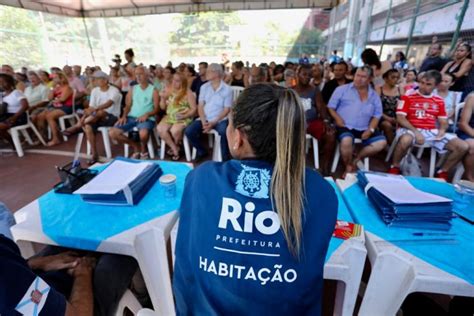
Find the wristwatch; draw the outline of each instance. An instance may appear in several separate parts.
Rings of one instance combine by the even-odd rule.
[[[372,134],[376,131],[375,130],[374,128],[371,128],[369,129]]]

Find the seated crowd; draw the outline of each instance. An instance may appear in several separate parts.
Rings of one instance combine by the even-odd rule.
[[[51,75],[42,71],[15,74],[10,66],[3,64],[0,75],[1,104],[0,121],[0,138],[12,143],[9,129],[32,121],[46,138],[50,133],[49,147],[57,145],[65,138],[83,131],[91,145],[91,165],[99,160],[95,133],[104,126],[111,139],[133,148],[132,158],[149,159],[148,144],[151,136],[156,132],[169,148],[168,153],[172,160],[179,160],[185,137],[196,150],[195,162],[205,158],[208,150],[201,143],[203,134],[213,133],[220,141],[220,152],[225,164],[206,164],[189,173],[182,198],[173,283],[178,314],[211,313],[244,314],[251,305],[254,314],[267,314],[284,292],[285,301],[274,314],[320,314],[324,261],[337,216],[337,198],[331,186],[316,172],[305,167],[305,140],[308,134],[321,142],[321,173],[329,175],[335,149],[340,150],[344,168],[343,176],[364,167],[361,161],[379,154],[392,145],[395,151],[388,173],[401,174],[400,164],[412,147],[429,146],[445,156],[435,176],[448,181],[448,172],[462,166],[466,180],[474,181],[474,94],[471,89],[473,74],[470,45],[463,43],[458,46],[452,61],[439,65],[440,45],[435,42],[419,74],[408,66],[403,53],[397,53],[395,63],[380,61],[374,50],[368,49],[362,53],[363,66],[355,68],[334,53],[331,57],[335,62],[310,64],[308,58],[302,58],[299,64],[245,66],[241,61],[233,62],[231,74],[221,64],[201,62],[197,72],[192,65],[181,64],[177,67],[157,65],[147,68],[134,62],[133,49],[125,50],[126,63],[122,65],[117,54],[109,76],[98,67],[87,67],[83,75],[79,66],[51,69]],[[9,227],[15,223],[11,214],[0,202],[0,280],[12,288],[3,293],[0,312],[51,315],[114,315],[120,298],[137,274],[138,263],[129,256],[80,252],[49,246],[39,254],[25,261],[11,238]],[[216,220],[225,210],[220,198],[234,210],[244,205],[247,213],[253,212],[258,197],[258,208],[277,212],[255,210],[259,215],[270,212],[271,226],[259,225],[268,243],[282,245],[271,249],[276,252],[260,260],[258,256],[241,256],[231,252],[220,254],[212,244],[217,233],[234,234],[242,231],[236,218],[220,219],[217,232]],[[290,266],[295,279],[281,278],[270,281],[265,295],[259,295],[261,286],[237,275],[231,283],[223,283],[216,277],[202,278],[202,266],[207,266],[207,259],[202,260],[197,249],[224,262],[234,262],[236,267],[257,266],[263,262],[275,267]],[[260,183],[258,192],[238,188],[241,177],[249,170],[272,170],[272,183]],[[77,114],[76,123],[60,131],[58,119],[71,114]],[[251,223],[246,214],[244,232]],[[233,94],[245,89],[237,100]],[[30,301],[41,307],[35,311]]]
[[[409,66],[406,56],[401,52],[395,53],[395,61],[381,61],[373,49],[365,49],[360,56],[365,66],[357,68],[334,53],[328,61],[310,64],[308,59],[300,59],[299,65],[288,61],[283,65],[271,64],[250,65],[236,60],[229,69],[223,65],[200,62],[196,71],[193,66],[182,63],[175,67],[170,63],[164,67],[158,64],[147,67],[135,64],[133,49],[125,50],[126,63],[121,64],[120,55],[116,55],[109,76],[98,67],[87,67],[83,74],[80,66],[53,67],[50,74],[44,71],[28,71],[24,66],[21,73],[15,73],[10,65],[1,66],[0,85],[3,103],[7,105],[0,118],[0,137],[10,142],[9,128],[31,121],[45,138],[49,138],[48,146],[58,145],[66,137],[83,131],[91,146],[92,155],[89,164],[99,161],[95,135],[99,127],[107,127],[112,141],[131,146],[133,158],[148,159],[148,138],[156,132],[169,149],[165,152],[174,160],[181,160],[183,140],[185,136],[196,151],[195,161],[200,161],[207,156],[207,150],[201,142],[202,135],[212,132],[219,136],[222,159],[227,161],[230,157],[226,134],[228,113],[235,100],[232,87],[246,88],[256,83],[270,83],[294,89],[299,96],[305,111],[307,133],[318,140],[320,145],[321,173],[328,175],[336,148],[340,151],[344,167],[343,176],[363,167],[364,159],[377,155],[394,145],[393,161],[387,172],[400,174],[400,163],[413,145],[434,147],[439,154],[446,154],[435,176],[448,180],[448,173],[463,166],[465,179],[474,180],[472,137],[472,109],[473,74],[471,46],[467,43],[459,43],[453,52],[451,60],[441,58],[442,46],[438,43],[433,43],[419,70]],[[78,122],[63,131],[58,126],[58,119],[73,112],[78,116]],[[360,143],[361,148],[357,151],[354,145]]]

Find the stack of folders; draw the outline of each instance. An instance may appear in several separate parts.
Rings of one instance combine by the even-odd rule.
[[[92,180],[74,192],[74,194],[79,194],[84,201],[90,203],[108,205],[137,205],[156,182],[163,173],[159,165],[152,162],[141,162],[122,158],[118,158],[114,160]]]
[[[358,171],[357,176],[358,182],[371,202],[377,210],[381,218],[388,226],[420,229],[449,230],[451,226],[451,220],[453,216],[452,207],[452,200],[445,198],[441,196],[428,193],[417,189],[403,176],[380,173]]]

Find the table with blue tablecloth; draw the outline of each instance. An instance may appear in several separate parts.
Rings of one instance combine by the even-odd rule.
[[[452,227],[449,232],[442,233],[438,231],[418,230],[405,228],[389,227],[384,223],[354,176],[350,175],[344,180],[338,180],[338,185],[355,222],[363,225],[365,229],[368,256],[372,266],[372,270],[360,310],[360,315],[394,315],[400,307],[406,296],[413,292],[423,292],[465,296],[474,296],[474,225],[458,216],[452,219]],[[409,178],[408,181],[418,189],[452,199],[454,195],[454,189],[451,184],[427,178]]]
[[[170,231],[177,218],[177,210],[179,206],[186,176],[192,168],[189,164],[175,162],[153,161],[160,164],[164,174],[170,173],[177,176],[176,187],[177,195],[173,198],[165,198],[164,190],[157,181],[150,190],[136,206],[108,206],[91,204],[83,202],[79,195],[57,194],[52,191],[48,192],[15,213],[16,224],[11,229],[14,239],[19,245],[23,255],[27,257],[32,254],[28,243],[32,242],[100,252],[128,255],[137,259],[155,309],[163,315],[174,314],[174,305],[169,306],[163,303],[172,300],[172,296],[167,249],[167,243]],[[98,166],[99,171],[106,166]]]

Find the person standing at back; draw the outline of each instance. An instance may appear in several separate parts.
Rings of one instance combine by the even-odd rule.
[[[208,162],[190,172],[186,180],[180,208],[180,221],[176,245],[176,256],[173,286],[176,302],[177,315],[321,315],[321,308],[324,264],[330,239],[335,225],[338,203],[334,190],[318,173],[305,167],[305,122],[304,111],[295,91],[271,84],[254,84],[242,92],[231,111],[227,133],[227,137],[233,160],[222,163]]]

